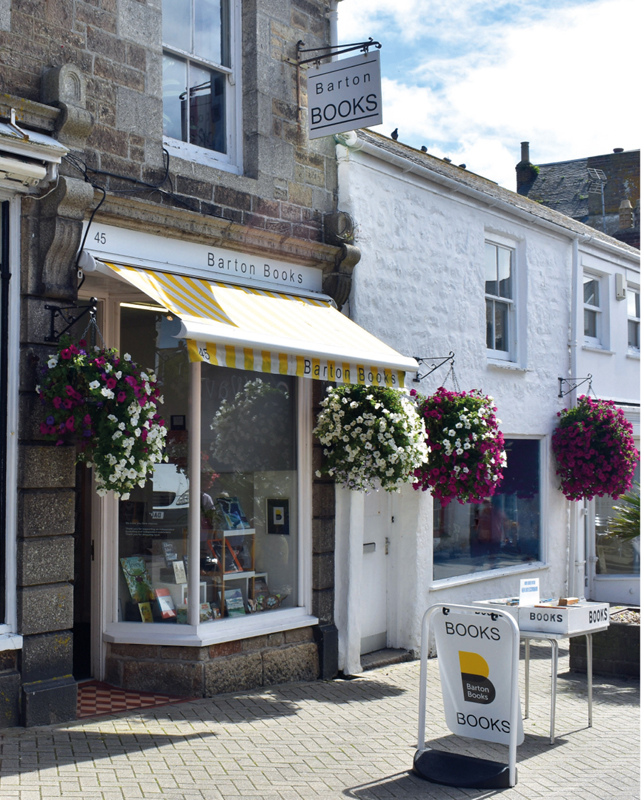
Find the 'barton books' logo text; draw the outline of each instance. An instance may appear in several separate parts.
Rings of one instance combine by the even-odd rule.
[[[496,693],[494,685],[488,678],[489,672],[489,667],[485,659],[477,653],[459,651],[459,659],[464,698],[468,702],[484,704],[489,704],[494,701]]]

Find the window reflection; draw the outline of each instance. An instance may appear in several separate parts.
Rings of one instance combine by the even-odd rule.
[[[506,440],[507,464],[500,490],[481,504],[451,502],[443,508],[434,502],[434,580],[510,566],[540,559],[540,442],[536,440]]]

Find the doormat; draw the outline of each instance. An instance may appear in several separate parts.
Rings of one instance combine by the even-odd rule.
[[[98,681],[89,681],[78,684],[77,709],[77,719],[108,715],[126,711],[149,708],[189,701],[193,698],[127,690]]]

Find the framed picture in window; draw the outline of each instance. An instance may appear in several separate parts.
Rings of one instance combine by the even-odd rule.
[[[267,530],[268,534],[274,534],[289,535],[289,499],[281,498],[279,499],[267,499]]]

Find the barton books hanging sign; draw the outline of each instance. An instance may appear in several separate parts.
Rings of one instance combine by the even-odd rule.
[[[379,49],[374,51],[317,66],[313,65],[308,69],[307,84],[309,112],[308,117],[309,138],[313,139],[328,135],[382,124],[382,99]]]
[[[446,722],[450,730],[457,735],[510,745],[511,724],[517,724],[517,746],[523,742],[524,736],[520,712],[515,721],[511,721],[512,667],[512,647],[518,647],[511,628],[511,621],[500,615],[458,613],[452,610],[447,615],[436,614],[434,626]]]

